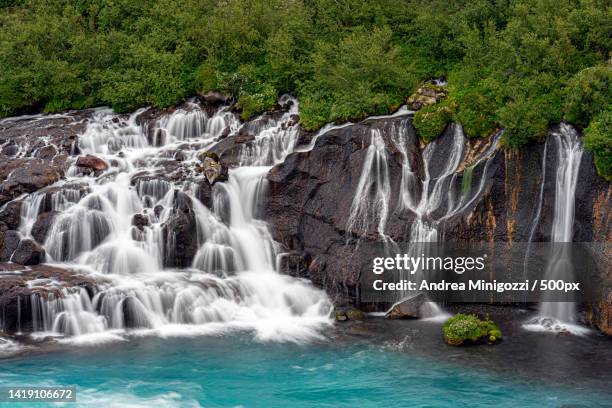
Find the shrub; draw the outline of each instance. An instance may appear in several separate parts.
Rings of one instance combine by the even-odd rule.
[[[199,66],[196,72],[196,83],[197,89],[201,94],[205,94],[210,91],[221,91],[220,86],[218,78],[218,73],[216,68],[211,62],[207,62]]]
[[[418,110],[414,116],[413,123],[418,135],[423,141],[428,142],[432,141],[440,135],[445,129],[447,125],[453,121],[453,116],[455,105],[453,101],[449,99],[447,99],[433,105]]]
[[[468,92],[462,93],[455,97],[457,108],[455,115],[455,119],[460,122],[467,137],[486,137],[492,134],[496,128],[495,117],[494,102],[491,98],[487,97],[484,91],[469,90]]]
[[[443,328],[445,342],[450,345],[456,346],[468,343],[475,343],[482,340],[486,340],[492,343],[499,342],[502,338],[502,334],[498,327],[491,320],[480,320],[477,316],[473,315],[457,314],[446,321]]]
[[[240,96],[237,102],[237,107],[242,110],[241,117],[243,120],[247,120],[259,113],[264,111],[273,109],[276,105],[277,93],[275,89],[270,85],[263,85],[258,93],[250,94],[244,94]]]
[[[612,103],[612,64],[588,68],[581,71],[573,77],[569,83],[568,91],[565,103],[566,120],[573,123],[585,126],[590,122],[591,118],[595,116]]]
[[[584,130],[584,142],[586,149],[594,153],[594,161],[599,175],[608,181],[612,181],[612,110],[608,109],[594,118],[590,125]]]

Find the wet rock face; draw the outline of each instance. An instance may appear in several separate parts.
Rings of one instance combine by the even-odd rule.
[[[270,195],[265,206],[265,217],[269,222],[273,236],[288,251],[301,254],[307,261],[306,271],[299,273],[326,289],[335,299],[337,304],[347,303],[360,305],[360,279],[367,275],[372,254],[367,253],[368,243],[380,241],[376,218],[363,217],[364,222],[355,224],[352,235],[347,235],[347,224],[371,139],[372,130],[378,130],[385,144],[390,191],[388,197],[388,215],[384,233],[396,242],[407,242],[416,215],[410,210],[402,210],[398,207],[403,157],[393,139],[392,125],[406,119],[369,120],[353,126],[332,130],[319,137],[313,151],[290,154],[284,162],[273,167],[269,173]],[[462,162],[455,172],[456,176],[445,190],[444,194],[457,194],[465,189],[480,189],[480,193],[461,210],[438,224],[438,239],[451,242],[521,242],[550,240],[554,211],[557,152],[549,145],[546,151],[543,144],[531,144],[517,150],[497,150],[488,162],[486,172],[483,164],[475,166],[468,180],[465,169],[473,164],[476,157],[490,146],[491,139],[467,140]],[[582,158],[576,195],[574,241],[612,241],[610,214],[612,206],[612,190],[609,184],[596,175],[590,154],[585,152]],[[433,179],[443,174],[452,152],[452,129],[448,129],[437,141],[439,145],[430,159],[428,172]],[[407,157],[415,174],[422,179],[424,171],[423,151],[410,125],[406,124]],[[444,207],[429,216],[435,218],[444,215]],[[546,178],[542,180],[542,166],[546,154]],[[358,250],[354,242],[358,237],[363,244]],[[361,200],[373,200],[366,193]],[[286,267],[281,270],[289,273],[292,268]],[[533,222],[539,211],[539,222]],[[541,208],[537,205],[542,194]]]
[[[8,229],[14,230],[18,229],[21,219],[21,212],[22,202],[19,200],[15,200],[6,204],[2,210],[0,210],[0,220],[6,225]]]
[[[85,174],[89,173],[93,173],[98,174],[104,170],[108,169],[108,164],[102,159],[92,155],[87,155],[85,156],[81,156],[77,158],[76,165],[79,169],[79,171]]]
[[[20,235],[17,231],[11,230],[0,231],[0,262],[6,262],[10,261],[13,254],[17,249],[19,245],[21,239]]]
[[[47,163],[41,159],[27,158],[21,159],[11,159],[0,162],[0,175],[3,180],[0,184],[0,205],[5,203],[25,193],[31,193],[56,182],[63,177],[63,171],[56,166]]]
[[[203,205],[209,209],[213,209],[213,187],[204,176],[195,182],[197,188],[194,195]]]
[[[210,148],[208,152],[214,154],[221,159],[224,165],[228,167],[237,167],[240,162],[240,156],[244,145],[247,145],[255,139],[254,134],[249,132],[247,128],[241,128],[237,134],[226,136],[219,142]]]
[[[327,288],[331,294],[352,302],[356,301],[361,264],[347,261],[355,251],[355,243],[348,244],[345,234],[354,194],[358,185],[363,162],[372,139],[372,130],[379,132],[391,148],[388,160],[390,183],[398,186],[401,179],[401,155],[390,138],[390,128],[394,126],[407,126],[412,145],[416,148],[417,142],[413,129],[403,118],[384,123],[375,121],[330,131],[317,140],[313,151],[289,155],[284,162],[272,168],[268,176],[270,184],[270,196],[265,205],[265,216],[270,222],[273,237],[289,250],[304,254],[311,260],[306,275],[317,284]],[[394,213],[386,225],[394,225],[392,234],[402,234],[410,214]],[[376,239],[377,222],[369,222],[357,231],[366,239]],[[390,202],[398,203],[398,190],[391,190]],[[410,154],[410,160],[416,160],[416,156]]]
[[[150,224],[149,219],[146,215],[142,214],[134,214],[132,218],[132,225],[139,229],[141,231],[143,231],[145,226],[149,226]]]
[[[406,299],[404,299],[396,304],[387,312],[386,317],[392,319],[418,318],[421,317],[420,310],[426,300],[426,296],[423,292],[416,295]]]
[[[3,330],[9,334],[19,330],[26,332],[32,330],[32,295],[46,297],[52,294],[57,297],[62,295],[55,286],[47,286],[44,282],[50,282],[51,279],[57,282],[63,287],[82,287],[87,289],[89,293],[94,293],[99,282],[90,277],[74,270],[47,265],[37,265],[26,267],[12,263],[0,263],[0,275],[4,275],[0,280],[0,313],[2,317]],[[28,283],[37,280],[38,285],[28,285]]]
[[[84,131],[86,125],[84,120],[92,113],[88,110],[69,113],[69,115],[60,115],[36,116],[32,118],[25,117],[0,120],[0,158],[2,162],[0,173],[4,172],[1,168],[12,167],[6,161],[12,159],[21,159],[21,162],[12,162],[18,166],[27,167],[30,160],[37,159],[54,168],[57,173],[61,175],[67,170],[68,165],[67,161],[68,157],[78,153],[78,135]],[[2,194],[0,194],[0,201],[2,201]]]
[[[279,272],[288,275],[300,278],[304,278],[308,276],[308,261],[305,257],[298,253],[288,253],[281,256],[278,263]]]
[[[55,211],[48,211],[50,212],[45,212],[39,215],[32,227],[31,234],[34,239],[39,243],[44,244],[48,233],[52,227],[53,223],[59,212]]]
[[[26,238],[21,240],[18,246],[11,256],[11,261],[21,265],[36,265],[44,261],[45,257],[45,251],[40,244],[35,241],[31,239]]]
[[[175,190],[174,203],[172,213],[163,226],[163,233],[166,238],[167,246],[164,255],[164,266],[169,267],[185,268],[190,266],[198,249],[197,235],[198,236],[195,216],[190,198],[185,193]]]

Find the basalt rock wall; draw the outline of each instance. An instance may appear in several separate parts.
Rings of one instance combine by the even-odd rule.
[[[293,254],[280,264],[287,272],[305,277],[326,288],[339,304],[360,304],[360,276],[369,270],[371,259],[364,243],[382,240],[376,214],[347,232],[347,226],[373,132],[379,132],[384,141],[387,154],[386,167],[390,188],[384,234],[397,242],[408,242],[416,214],[401,207],[402,160],[408,159],[414,176],[425,178],[423,150],[408,117],[376,119],[331,130],[320,136],[312,150],[294,153],[269,171],[270,193],[265,212],[274,238]],[[553,141],[558,128],[551,128],[548,143],[532,143],[515,150],[498,147],[487,162],[474,166],[468,185],[478,194],[465,200],[467,204],[447,217],[434,213],[428,215],[438,219],[438,240],[466,242],[550,242],[555,203],[556,173],[559,157]],[[582,156],[575,195],[574,242],[612,242],[612,224],[609,217],[612,204],[612,186],[596,174],[591,153],[585,151]],[[474,158],[494,142],[486,139],[466,140],[461,161],[444,192],[459,199],[467,168],[475,162]],[[428,160],[431,179],[442,173],[452,153],[454,126],[450,126],[436,142],[439,146]],[[604,330],[610,330],[610,301],[603,299],[592,306],[591,321]],[[404,156],[398,149],[398,130],[402,133],[407,152]],[[612,286],[609,271],[602,269],[604,284]],[[366,194],[356,200],[373,200],[373,195]]]

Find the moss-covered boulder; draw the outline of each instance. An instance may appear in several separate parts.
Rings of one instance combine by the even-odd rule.
[[[477,316],[473,315],[457,314],[447,320],[443,327],[444,337],[444,341],[451,346],[457,346],[469,344],[478,344],[487,342],[493,344],[502,340],[502,333],[495,323],[489,320],[480,320]]]
[[[443,86],[427,83],[418,88],[416,92],[409,97],[406,102],[409,108],[414,110],[418,110],[424,107],[436,104],[448,96],[448,91],[445,86]]]
[[[197,154],[198,159],[202,161],[202,165],[198,166],[198,170],[202,172],[205,176],[211,186],[218,181],[227,181],[229,177],[228,170],[226,166],[222,164],[220,159],[218,155],[213,152],[205,151]]]

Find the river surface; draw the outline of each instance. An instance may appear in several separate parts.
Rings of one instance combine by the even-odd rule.
[[[154,336],[135,337],[129,340],[86,346],[78,346],[46,342],[23,354],[2,360],[1,385],[77,386],[77,406],[133,407],[311,407],[315,406],[332,407],[426,406],[433,407],[591,407],[612,406],[612,390],[609,385],[612,363],[611,340],[593,333],[581,336],[535,333],[520,329],[520,311],[498,308],[491,311],[505,333],[504,341],[495,346],[453,348],[442,344],[440,323],[417,321],[389,321],[373,317],[362,323],[338,324],[327,332],[325,339],[306,343],[259,341],[247,331],[204,336],[166,338]]]

